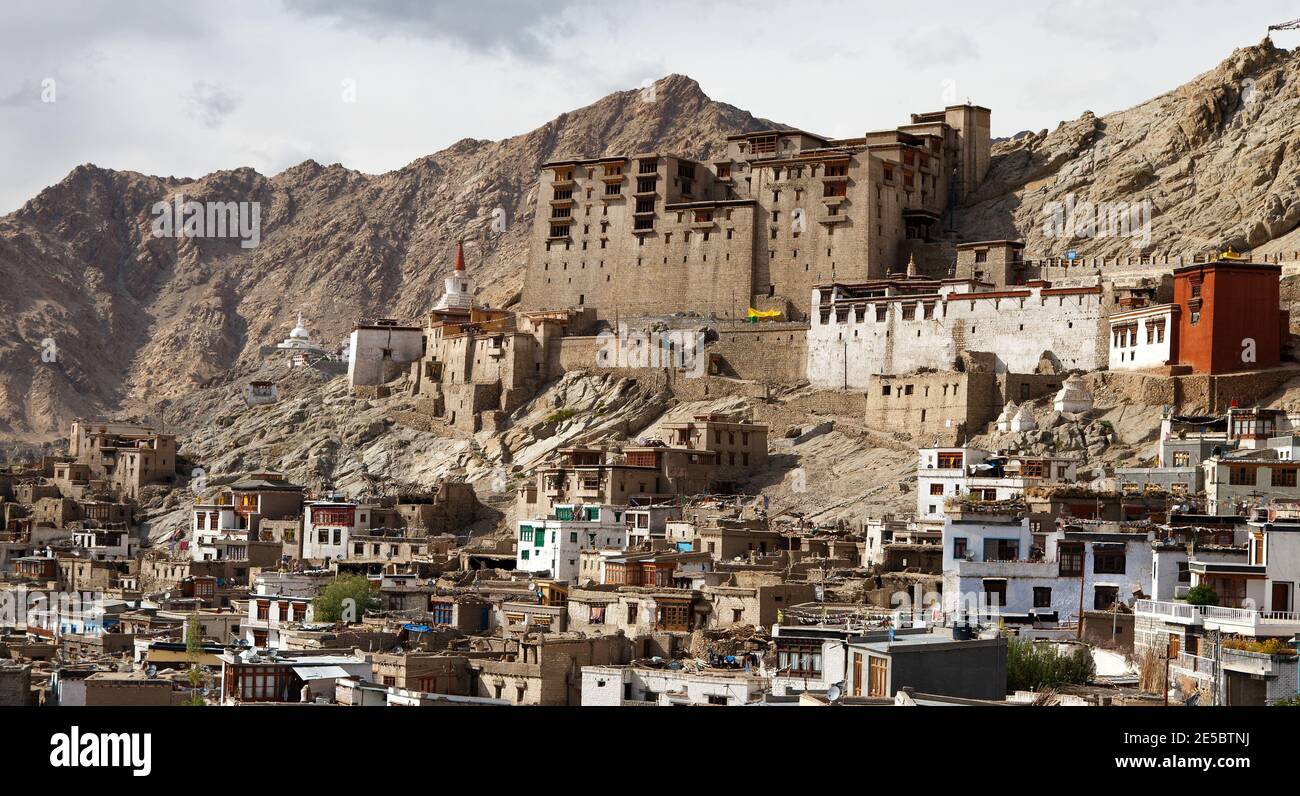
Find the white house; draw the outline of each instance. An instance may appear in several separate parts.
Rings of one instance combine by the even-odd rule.
[[[122,529],[74,529],[72,535],[74,544],[83,549],[88,556],[96,560],[133,557],[137,547],[137,542],[131,538],[129,531]]]
[[[917,475],[917,519],[923,521],[942,521],[946,516],[945,501],[966,496],[985,501],[1001,501],[1021,497],[1028,486],[1055,483],[1075,483],[1078,463],[1072,458],[1053,456],[1024,456],[1014,453],[998,454],[972,447],[920,448]]]
[[[668,705],[743,705],[761,700],[769,682],[767,678],[741,670],[710,670],[698,673],[681,668],[674,669],[645,666],[583,666],[582,673],[582,706],[620,706],[629,704]]]
[[[1226,515],[1241,514],[1243,509],[1264,505],[1273,500],[1300,499],[1300,461],[1279,458],[1286,449],[1268,449],[1264,450],[1240,450],[1224,456],[1212,456],[1201,463],[1202,478],[1208,513]]]
[[[241,519],[235,510],[233,503],[227,498],[218,498],[216,502],[204,503],[196,503],[192,510],[191,538],[193,541],[190,549],[191,559],[198,561],[210,561],[224,559],[227,546],[223,542],[248,541],[248,530],[242,526]]]
[[[958,616],[986,615],[1021,616],[1049,622],[1076,618],[1081,610],[1107,610],[1117,602],[1130,603],[1137,595],[1148,593],[1152,582],[1151,532],[1126,532],[1112,524],[1090,523],[1048,533],[1042,556],[1031,554],[1032,542],[1028,521],[1010,514],[982,513],[950,520],[944,526],[944,612]]]
[[[302,559],[316,561],[343,560],[349,557],[350,539],[354,534],[363,534],[371,528],[372,506],[336,500],[308,501],[304,506]]]
[[[516,571],[535,573],[549,573],[550,579],[574,582],[580,574],[580,554],[582,550],[603,549],[625,550],[628,546],[629,531],[624,516],[626,509],[622,507],[574,504],[556,505],[554,517],[518,520]]]
[[[1300,614],[1297,610],[1297,585],[1300,581],[1300,501],[1277,501],[1269,509],[1257,509],[1248,525],[1249,540],[1243,556],[1224,556],[1225,550],[1196,550],[1187,563],[1192,588],[1203,585],[1215,590],[1217,605],[1195,605],[1167,598],[1167,588],[1157,588],[1156,598],[1136,601],[1134,653],[1167,659],[1171,679],[1194,683],[1204,704],[1261,705],[1296,696],[1296,658],[1224,643],[1223,638],[1242,637],[1248,642],[1275,639],[1286,645],[1300,632]]]
[[[1109,369],[1114,370],[1136,370],[1159,367],[1170,364],[1175,354],[1175,342],[1180,316],[1179,306],[1175,304],[1164,304],[1112,314],[1109,319],[1110,330]]]
[[[777,652],[777,668],[770,672],[772,693],[780,696],[812,691],[822,692],[845,679],[847,640],[861,632],[843,627],[775,625],[772,632]]]
[[[648,544],[652,539],[666,539],[668,522],[681,519],[681,508],[677,506],[651,505],[652,506],[628,507],[625,514],[625,522],[629,531],[628,545]]]
[[[248,597],[247,614],[242,626],[247,643],[252,647],[263,649],[277,649],[281,647],[280,629],[286,625],[313,622],[314,611],[312,598],[271,594],[253,594]]]
[[[355,326],[350,337],[348,367],[349,385],[353,387],[383,384],[406,371],[409,365],[419,359],[424,353],[424,331],[421,327],[401,325],[391,319],[383,319],[373,324]]]

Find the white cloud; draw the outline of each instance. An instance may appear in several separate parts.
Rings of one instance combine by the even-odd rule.
[[[978,4],[942,0],[925,7],[843,0],[616,3],[575,0],[460,3],[401,0],[363,5],[337,0],[229,0],[219,5],[137,1],[52,3],[21,0],[0,5],[0,176],[0,213],[12,210],[82,162],[161,175],[193,176],[247,165],[271,175],[308,157],[372,173],[394,169],[464,138],[495,139],[526,132],[563,113],[672,71],[692,76],[713,97],[769,119],[830,135],[853,135],[906,122],[910,112],[937,109],[951,96],[993,108],[994,135],[1049,128],[1088,109],[1102,114],[1168,91],[1224,59],[1233,47],[1257,43],[1269,23],[1296,16],[1289,3],[1273,0],[1251,4],[1154,0],[1133,11],[1131,2],[1056,0],[1040,12],[1018,3]],[[38,88],[46,78],[57,77],[57,102],[41,103]],[[356,103],[343,102],[339,86],[346,77],[356,81]],[[1298,33],[1277,35],[1278,45],[1300,45]]]

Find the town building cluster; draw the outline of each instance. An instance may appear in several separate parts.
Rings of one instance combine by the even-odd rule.
[[[0,615],[0,704],[683,705],[1034,704],[1009,668],[1010,645],[1030,642],[1092,657],[1097,672],[1052,697],[1070,704],[1270,704],[1296,697],[1300,567],[1300,414],[1239,404],[1232,390],[1248,383],[1265,392],[1287,349],[1288,317],[1280,302],[1280,266],[1233,254],[1106,264],[1027,260],[1018,241],[958,242],[948,231],[953,209],[978,186],[990,164],[989,110],[964,104],[913,116],[909,125],[838,141],[791,129],[732,135],[721,158],[704,164],[664,152],[556,160],[543,165],[522,297],[508,308],[481,306],[461,245],[439,301],[419,320],[380,318],[357,323],[345,347],[349,388],[376,399],[404,391],[427,426],[461,437],[508,430],[515,414],[566,372],[609,369],[697,399],[745,384],[804,385],[917,448],[913,512],[824,525],[772,510],[760,477],[776,466],[767,425],[740,411],[660,423],[653,438],[560,446],[517,478],[506,534],[470,534],[483,511],[472,485],[448,480],[427,491],[362,496],[310,490],[273,471],[254,471],[195,498],[186,527],[149,546],[133,516],[141,500],[186,481],[174,436],[140,425],[82,419],[72,425],[67,453],[0,473],[0,596],[11,609]],[[1101,369],[1169,399],[1150,458],[1119,468],[1100,459],[1116,435],[1097,409],[1089,374]],[[338,358],[313,340],[301,317],[278,350],[296,368]],[[275,383],[255,381],[244,395],[250,406],[278,401]],[[1206,397],[1201,415],[1173,409],[1195,391]]]

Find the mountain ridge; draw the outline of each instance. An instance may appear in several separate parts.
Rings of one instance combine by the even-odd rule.
[[[149,413],[159,402],[202,387],[231,368],[252,368],[264,346],[283,338],[297,310],[303,311],[316,336],[334,345],[360,316],[416,317],[433,304],[451,267],[456,243],[463,238],[486,302],[502,306],[519,290],[540,164],[554,158],[657,149],[706,158],[715,153],[727,134],[779,126],[707,97],[692,78],[671,74],[654,84],[655,100],[647,103],[641,89],[617,92],[520,135],[498,141],[465,138],[393,171],[375,175],[308,160],[268,177],[244,166],[194,178],[153,176],[83,164],[0,220],[0,278],[22,287],[0,299],[0,393],[4,398],[0,435],[36,439],[58,436],[75,415],[112,412]],[[261,204],[262,242],[251,251],[228,239],[151,237],[149,208],[179,192],[196,201],[255,201]],[[491,231],[492,211],[502,207],[510,223],[501,235]],[[41,361],[42,341],[53,340],[59,357],[53,362]]]
[[[360,317],[417,317],[433,305],[462,238],[483,303],[508,306],[520,289],[541,164],[556,159],[663,150],[705,160],[719,153],[729,133],[788,127],[709,98],[689,76],[670,75],[655,83],[652,102],[641,88],[616,92],[519,135],[497,141],[464,138],[389,172],[374,175],[309,159],[267,177],[245,166],[196,177],[159,177],[83,164],[0,220],[0,279],[11,288],[0,293],[0,438],[46,441],[63,434],[75,415],[156,413],[161,403],[256,369],[266,347],[283,338],[300,310],[316,338],[333,347]],[[1022,238],[1030,255],[1061,255],[1067,247],[1107,256],[1171,251],[1187,254],[1226,247],[1268,252],[1300,250],[1300,134],[1289,121],[1300,108],[1300,56],[1265,42],[1236,50],[1214,69],[1143,103],[1099,117],[1089,111],[1052,129],[996,141],[987,178],[955,215],[959,239]],[[253,250],[232,239],[152,237],[150,207],[178,192],[196,200],[260,202],[263,239]],[[1044,208],[1072,196],[1095,202],[1152,201],[1152,241],[1144,246],[1122,238],[1059,239],[1044,232]],[[500,208],[508,222],[505,231],[492,231],[493,211]],[[51,341],[58,355],[52,362],[41,359]]]

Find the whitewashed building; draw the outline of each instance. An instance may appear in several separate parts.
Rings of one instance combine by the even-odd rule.
[[[293,596],[277,594],[256,593],[249,595],[245,619],[241,625],[245,641],[252,647],[265,650],[282,648],[281,630],[288,626],[312,622],[314,618],[313,599],[309,597]]]
[[[1297,585],[1300,581],[1300,502],[1281,500],[1268,509],[1257,509],[1248,525],[1249,538],[1244,556],[1225,557],[1222,550],[1194,552],[1187,563],[1192,587],[1206,585],[1216,593],[1217,605],[1193,605],[1181,600],[1166,598],[1167,588],[1157,589],[1156,598],[1136,601],[1134,653],[1168,660],[1171,683],[1193,683],[1202,704],[1237,705],[1266,705],[1297,695],[1297,661],[1294,655],[1275,655],[1250,644],[1275,638],[1285,646],[1300,632],[1300,614],[1297,610]]]
[[[349,340],[348,375],[350,387],[384,384],[408,370],[410,364],[418,360],[424,353],[425,341],[423,327],[404,325],[390,319],[382,319],[372,324],[359,324],[354,327]]]
[[[1028,520],[1006,513],[976,512],[949,519],[944,528],[943,604],[946,615],[963,617],[994,615],[1031,618],[1041,622],[1058,622],[1076,619],[1080,610],[1107,610],[1117,602],[1130,603],[1139,595],[1148,593],[1152,582],[1151,532],[1127,532],[1112,523],[1079,525],[1046,534],[1044,551],[1035,551]]]
[[[349,557],[350,540],[353,535],[364,534],[371,528],[372,506],[337,500],[308,501],[304,506],[302,559],[314,561],[343,560]]]
[[[699,705],[737,706],[759,701],[767,690],[769,682],[767,678],[741,670],[710,670],[698,672],[681,668],[676,669],[633,665],[629,666],[582,666],[582,706],[656,705],[660,706]]]
[[[941,521],[946,515],[945,501],[969,498],[986,501],[1010,500],[1022,496],[1027,487],[1045,484],[1070,484],[1076,481],[1078,461],[1072,458],[1049,456],[1024,456],[1014,453],[998,454],[972,447],[936,447],[920,449],[917,476],[917,519],[921,521]]]
[[[196,503],[192,510],[191,537],[190,556],[195,561],[213,561],[225,558],[233,543],[242,543],[248,540],[248,529],[244,525],[233,504],[228,498],[219,497],[213,502]]]
[[[833,685],[844,681],[847,659],[846,650],[848,639],[861,635],[862,630],[843,627],[778,625],[772,628],[773,639],[777,650],[777,668],[770,672],[772,693],[779,696],[802,693],[807,691],[824,692]]]
[[[1137,370],[1160,367],[1172,364],[1176,349],[1175,345],[1180,313],[1179,306],[1175,304],[1163,304],[1112,314],[1109,319],[1110,331],[1110,343],[1108,363],[1111,370]]]
[[[1033,373],[1044,355],[1050,354],[1062,370],[1096,370],[1106,363],[1101,286],[1052,288],[1041,283],[1001,290],[974,280],[886,279],[858,285],[830,284],[817,286],[812,292],[806,375],[814,387],[867,389],[878,376],[909,373],[924,368],[948,372],[963,350],[994,353],[996,372]]]
[[[1300,461],[1279,458],[1281,451],[1277,449],[1239,451],[1225,456],[1212,456],[1201,463],[1202,479],[1208,513],[1225,515],[1240,514],[1246,509],[1264,505],[1275,499],[1300,499]]]
[[[550,579],[572,582],[577,580],[581,573],[580,555],[583,550],[625,550],[628,546],[629,531],[624,516],[626,509],[622,507],[574,504],[564,504],[555,506],[555,516],[518,520],[516,571],[535,573],[549,573]]]
[[[682,512],[680,506],[652,505],[651,506],[629,507],[625,511],[624,520],[628,528],[628,545],[647,545],[653,540],[666,539],[668,535],[668,525],[670,521],[680,520]]]

